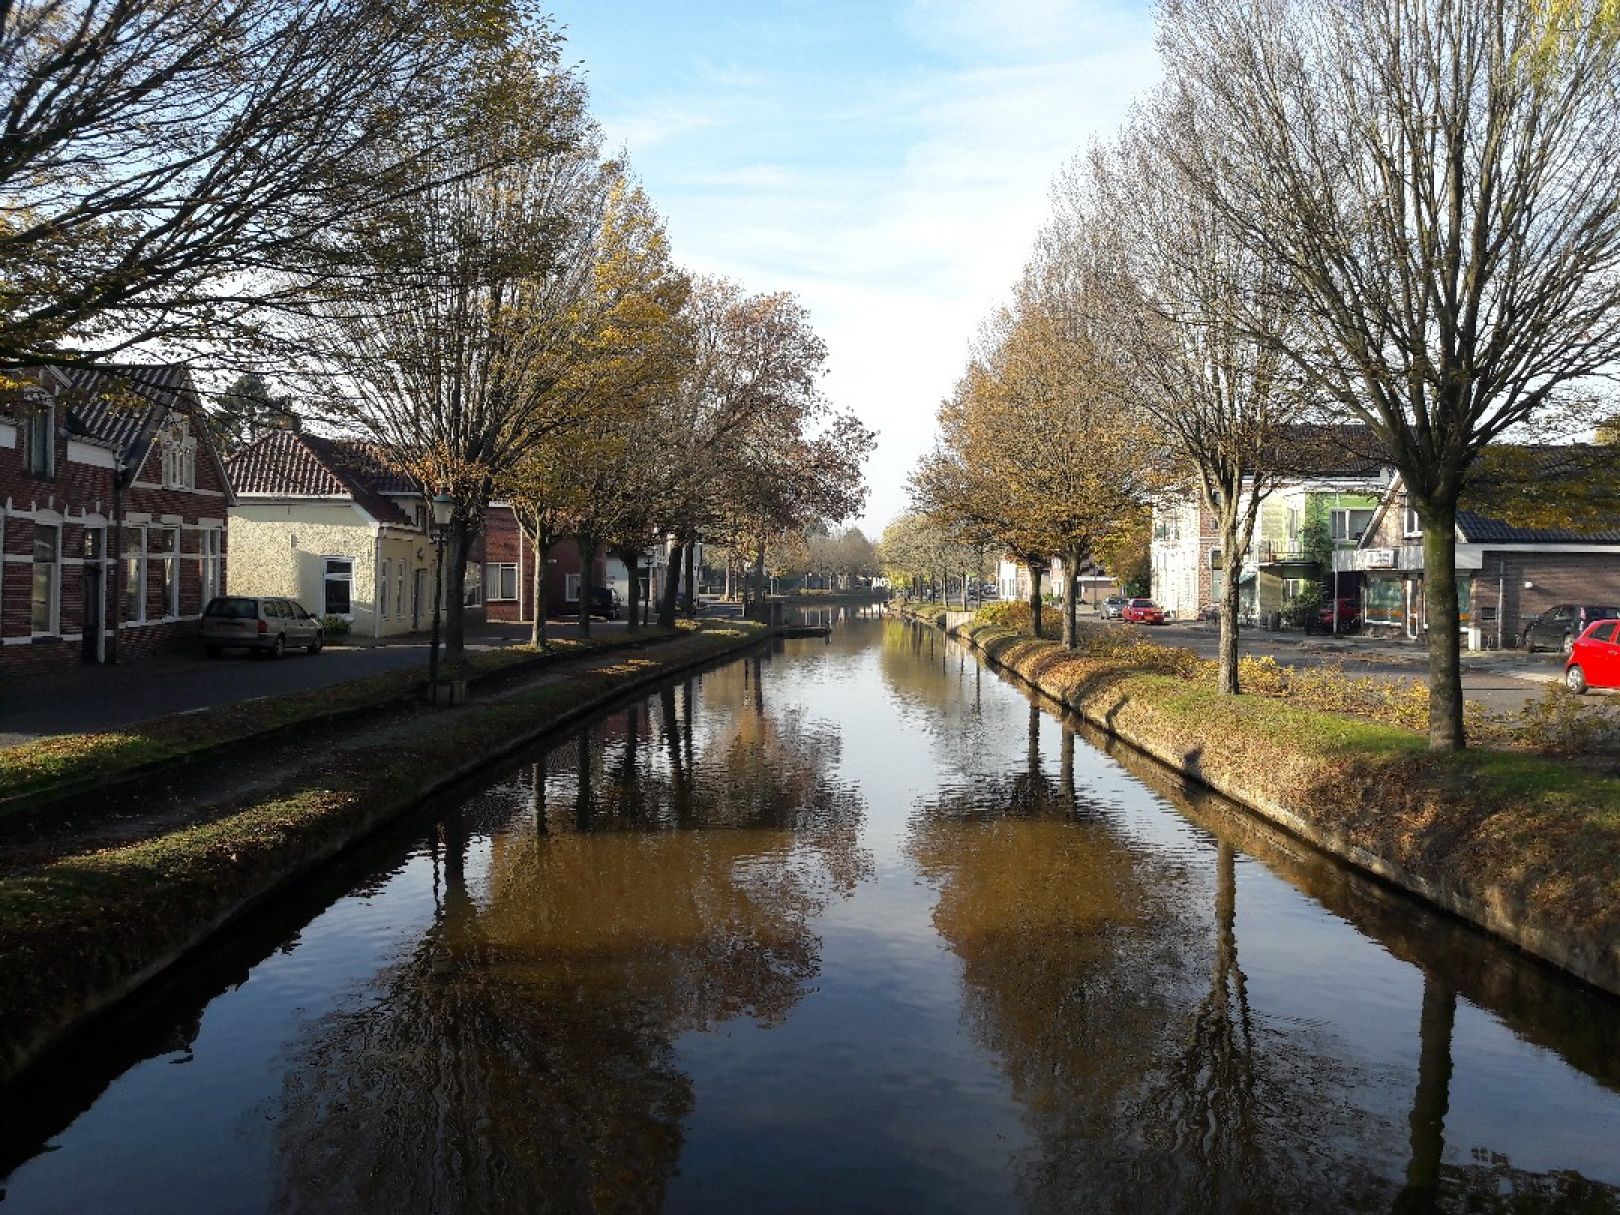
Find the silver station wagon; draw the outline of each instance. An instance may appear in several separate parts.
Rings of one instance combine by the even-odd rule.
[[[224,596],[212,599],[205,608],[202,619],[202,636],[206,652],[211,658],[229,646],[261,651],[278,658],[290,648],[302,648],[312,655],[320,652],[324,643],[324,632],[320,621],[295,600],[273,597]]]

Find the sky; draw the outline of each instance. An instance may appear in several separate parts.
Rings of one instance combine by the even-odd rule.
[[[980,322],[1005,298],[1047,213],[1048,187],[1070,158],[1118,126],[1130,102],[1158,78],[1148,0],[551,0],[568,41],[564,58],[584,73],[611,152],[622,151],[666,220],[676,260],[693,271],[729,276],[751,292],[792,291],[806,306],[830,353],[824,388],[834,406],[853,411],[880,436],[867,474],[871,490],[860,525],[873,539],[906,505],[906,477],[933,439],[935,408],[957,380]]]

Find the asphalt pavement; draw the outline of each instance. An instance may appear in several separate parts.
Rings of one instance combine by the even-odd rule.
[[[201,648],[139,659],[115,666],[88,666],[8,676],[0,684],[0,750],[48,735],[103,732],[173,713],[206,711],[252,699],[304,691],[387,672],[427,667],[428,638],[413,635],[380,643],[330,644],[317,656],[294,651],[278,661],[234,650],[214,660],[203,656]],[[468,631],[467,649],[480,650],[526,643],[529,625],[485,625]],[[577,625],[567,621],[551,621],[547,627],[553,636],[573,635]],[[592,632],[625,628],[624,623],[595,621]]]

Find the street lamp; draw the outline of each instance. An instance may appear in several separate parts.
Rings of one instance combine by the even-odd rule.
[[[440,638],[444,547],[448,528],[454,509],[454,502],[446,490],[442,490],[430,500],[432,541],[435,548],[435,586],[430,651],[428,686],[430,703],[437,703],[438,665]]]

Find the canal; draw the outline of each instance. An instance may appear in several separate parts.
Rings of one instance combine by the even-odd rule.
[[[1620,1005],[1368,881],[1035,702],[932,631],[889,619],[847,618],[829,639],[781,642],[638,699],[495,772],[483,786],[402,822],[262,912],[100,1024],[0,1103],[4,1211],[511,1211],[1620,1210]]]

